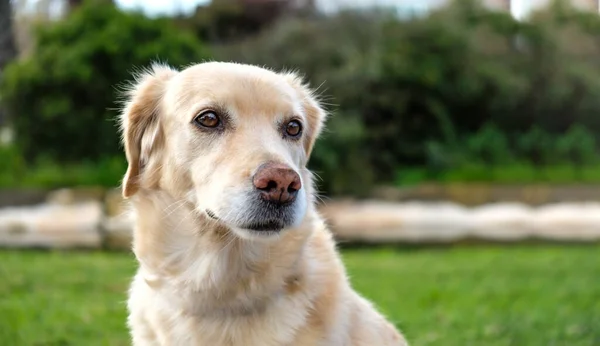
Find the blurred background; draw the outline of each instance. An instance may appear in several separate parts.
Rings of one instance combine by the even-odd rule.
[[[178,67],[208,60],[236,61],[301,72],[319,92],[331,116],[308,166],[318,175],[320,209],[340,242],[354,287],[377,304],[417,345],[600,345],[600,6],[597,0],[176,0],[0,0],[0,331],[0,345],[129,345],[123,300],[136,263],[128,250],[132,231],[118,187],[126,167],[117,129],[118,90],[134,71],[157,60]]]

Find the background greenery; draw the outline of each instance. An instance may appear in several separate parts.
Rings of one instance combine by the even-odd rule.
[[[591,12],[578,12],[559,1],[525,21],[516,21],[509,13],[489,11],[472,0],[459,0],[424,17],[400,18],[387,11],[343,12],[335,15],[295,12],[277,19],[248,17],[243,11],[219,1],[188,17],[150,19],[140,14],[123,12],[106,2],[88,1],[60,21],[46,22],[35,30],[34,52],[8,66],[0,89],[16,134],[16,147],[0,149],[0,161],[10,162],[0,176],[0,186],[26,186],[49,187],[73,184],[116,185],[124,169],[115,123],[117,88],[131,78],[129,73],[158,59],[178,67],[207,59],[229,60],[300,70],[321,91],[325,104],[332,113],[328,128],[314,154],[311,166],[321,177],[321,189],[330,194],[365,194],[376,184],[412,184],[427,180],[448,181],[551,182],[600,181],[600,161],[597,156],[600,119],[600,16]],[[82,180],[72,178],[70,171],[102,171]]]
[[[456,346],[475,345],[498,346],[545,346],[552,345],[591,346],[600,344],[600,293],[598,289],[600,274],[597,255],[600,250],[598,245],[564,247],[524,245],[507,248],[490,246],[425,249],[410,248],[400,249],[385,248],[377,250],[344,250],[343,255],[353,284],[357,290],[375,302],[407,335],[412,344]],[[126,327],[126,291],[135,267],[133,255],[122,253],[101,253],[0,251],[0,262],[0,343],[4,345],[111,345],[130,345]]]

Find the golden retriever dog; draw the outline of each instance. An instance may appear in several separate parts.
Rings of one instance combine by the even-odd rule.
[[[274,346],[287,345],[375,346],[407,344],[403,336],[371,304],[352,289],[331,234],[316,210],[312,178],[306,167],[309,156],[326,116],[310,89],[294,73],[279,73],[249,65],[208,61],[179,71],[159,64],[138,75],[127,93],[121,121],[128,168],[123,181],[123,197],[130,199],[135,221],[133,249],[140,266],[130,288],[128,304],[128,323],[134,345]]]

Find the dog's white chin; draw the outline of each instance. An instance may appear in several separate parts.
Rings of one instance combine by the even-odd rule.
[[[250,241],[269,242],[277,241],[280,237],[282,233],[288,231],[285,228],[281,230],[277,231],[259,231],[241,228],[235,227],[231,227],[232,232],[238,237],[242,239]]]
[[[249,229],[238,226],[229,226],[233,234],[244,240],[255,241],[269,242],[276,241],[280,238],[282,234],[286,232],[291,231],[300,226],[303,222],[306,215],[306,207],[302,208],[299,206],[295,212],[294,218],[292,223],[281,228],[277,230],[259,230]]]

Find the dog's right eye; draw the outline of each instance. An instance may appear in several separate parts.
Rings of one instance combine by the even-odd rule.
[[[199,126],[207,128],[216,128],[221,122],[221,121],[218,115],[213,111],[204,111],[196,116],[194,119],[194,123],[198,125]]]

